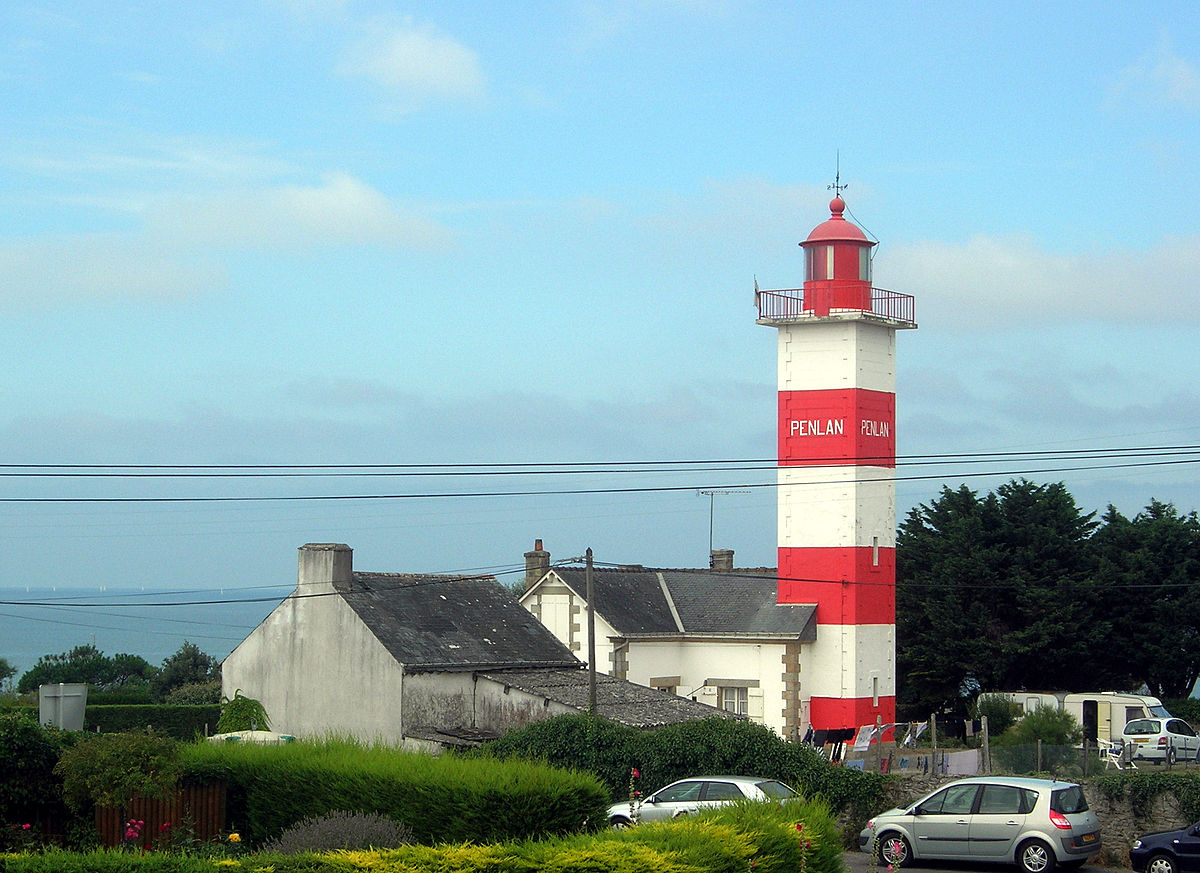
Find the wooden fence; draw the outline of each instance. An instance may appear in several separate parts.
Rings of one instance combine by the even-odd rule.
[[[101,845],[112,847],[126,842],[127,821],[131,820],[142,821],[136,845],[149,848],[169,844],[174,834],[177,839],[182,835],[200,840],[209,840],[222,834],[226,826],[226,785],[223,781],[210,784],[181,788],[174,796],[164,799],[138,797],[125,809],[97,808],[95,819],[97,834]]]

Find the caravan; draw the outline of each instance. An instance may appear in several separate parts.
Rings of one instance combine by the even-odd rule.
[[[1091,741],[1122,742],[1122,730],[1128,722],[1143,718],[1170,718],[1169,713],[1159,699],[1150,696],[1117,692],[1071,693],[1056,692],[1001,692],[997,694],[1018,704],[1021,716],[1041,706],[1070,712],[1082,726],[1085,740]]]

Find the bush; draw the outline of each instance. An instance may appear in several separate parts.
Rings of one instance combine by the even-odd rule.
[[[718,718],[683,723],[645,731],[586,716],[565,715],[545,720],[508,733],[476,754],[537,759],[556,766],[585,768],[598,775],[607,787],[611,801],[622,800],[628,795],[630,770],[636,767],[640,773],[640,787],[647,793],[676,780],[705,773],[772,777],[790,785],[806,796],[823,798],[835,812],[846,813],[854,825],[886,807],[882,776],[832,765],[814,748],[784,741],[766,727],[751,722]]]
[[[413,841],[413,831],[404,824],[374,813],[335,811],[323,815],[306,818],[284,830],[281,836],[264,844],[263,851],[288,855],[306,852],[395,848]]]
[[[233,698],[221,698],[220,704],[221,708],[217,727],[218,733],[223,733],[247,730],[270,730],[270,723],[265,709],[259,700],[243,696],[239,688]]]
[[[187,684],[176,687],[167,694],[163,702],[168,705],[180,706],[219,705],[221,697],[221,680],[211,680],[206,682]]]
[[[198,743],[182,747],[186,779],[196,783],[226,780],[228,817],[251,847],[275,838],[297,821],[337,810],[355,809],[406,822],[420,842],[533,838],[576,831],[586,822],[602,823],[608,795],[594,776],[524,761],[466,760],[453,756],[437,757],[349,740],[268,745],[249,743]]]
[[[993,757],[995,762],[1011,772],[1028,773],[1038,770],[1049,772],[1061,772],[1076,766],[1077,758],[1075,747],[1082,742],[1082,728],[1071,713],[1041,704],[997,738],[993,745]],[[1040,767],[1038,757],[1038,746],[1041,742]]]
[[[147,734],[122,733],[89,735],[64,753],[53,771],[63,779],[63,795],[69,805],[76,810],[84,810],[91,806],[122,808],[128,805],[134,796],[165,797],[177,787],[182,771],[178,743],[169,738]]]
[[[1008,698],[1000,694],[983,694],[975,701],[973,717],[987,717],[989,735],[998,737],[1017,721],[1021,710],[1020,706]]]

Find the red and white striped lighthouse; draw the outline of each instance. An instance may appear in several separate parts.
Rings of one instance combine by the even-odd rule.
[[[801,661],[800,702],[813,729],[842,729],[895,720],[895,336],[898,329],[915,328],[912,297],[871,287],[872,243],[858,227],[844,218],[845,202],[836,191],[829,219],[815,227],[804,242],[805,278],[803,289],[757,292],[759,323],[778,328],[778,603],[816,605],[817,637]]]

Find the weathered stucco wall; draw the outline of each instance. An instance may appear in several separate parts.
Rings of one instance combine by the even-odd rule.
[[[404,707],[406,723],[412,727],[431,726],[441,728],[460,727],[491,731],[499,733],[548,717],[578,712],[573,708],[468,672],[460,673],[428,673],[410,674],[405,678]]]
[[[230,698],[237,690],[263,703],[273,729],[298,736],[349,735],[369,741],[401,742],[402,668],[339,596],[295,597],[288,598],[225,659],[222,668],[222,690]]]

